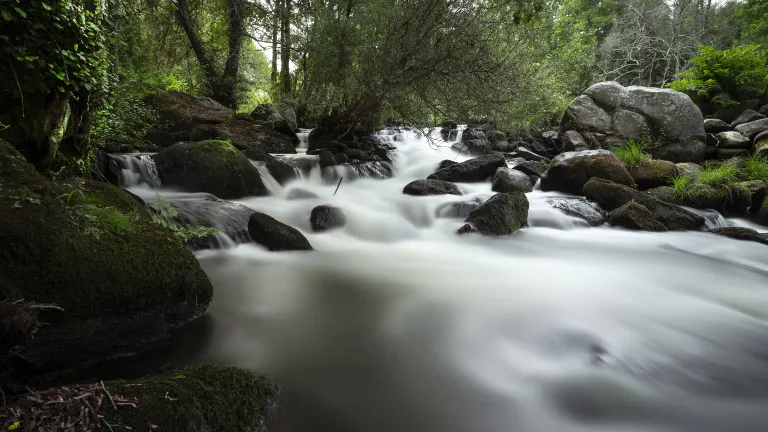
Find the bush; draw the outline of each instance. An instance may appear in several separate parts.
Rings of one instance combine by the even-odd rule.
[[[768,86],[768,53],[757,45],[745,45],[726,50],[719,50],[706,46],[700,46],[700,55],[691,60],[692,67],[679,74],[679,79],[668,84],[670,88],[687,94],[697,103],[711,104],[717,107],[723,107],[735,104],[739,101],[765,92]]]
[[[614,152],[618,159],[626,165],[633,166],[641,164],[650,160],[651,158],[644,147],[641,142],[630,139],[614,150]]]

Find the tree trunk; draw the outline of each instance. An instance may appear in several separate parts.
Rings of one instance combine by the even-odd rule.
[[[271,80],[273,83],[277,82],[278,66],[277,67],[278,57],[278,30],[281,24],[280,15],[281,17],[281,0],[274,0],[273,9],[272,34],[272,63]]]
[[[222,98],[228,102],[223,104],[235,110],[237,109],[237,84],[239,69],[239,64],[242,50],[243,38],[245,33],[244,0],[227,0],[227,15],[229,27],[229,50],[227,59],[221,81],[220,91]]]
[[[291,15],[291,0],[284,0],[284,3],[282,12],[282,32],[281,55],[282,66],[281,67],[281,87],[284,95],[291,95],[290,61],[291,41],[290,21]]]

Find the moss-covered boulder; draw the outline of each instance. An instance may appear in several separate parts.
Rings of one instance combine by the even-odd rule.
[[[144,101],[158,111],[160,123],[158,129],[170,132],[190,131],[198,124],[215,124],[222,123],[230,119],[234,114],[230,109],[207,97],[195,96],[175,91],[161,91],[145,97]]]
[[[23,300],[32,304],[53,305],[57,308],[37,308],[39,321],[46,323],[19,348],[23,356],[14,357],[12,367],[22,373],[44,374],[55,370],[82,367],[99,360],[134,353],[148,343],[168,335],[171,330],[204,314],[212,295],[212,287],[193,255],[171,232],[153,223],[149,214],[133,196],[114,186],[85,179],[73,179],[55,184],[43,177],[8,144],[0,140],[0,301]]]
[[[247,150],[250,158],[259,160],[263,160],[265,154],[269,153],[284,154],[296,154],[295,146],[299,143],[298,139],[295,135],[291,136],[277,130],[267,124],[255,124],[250,121],[234,119],[208,127],[207,133],[212,136],[225,137],[229,140],[234,147],[243,151]],[[206,135],[200,135],[202,138]]]
[[[608,220],[610,225],[634,230],[651,231],[667,231],[666,227],[656,219],[651,211],[633,200],[611,212]]]
[[[713,209],[729,215],[746,215],[753,206],[752,191],[745,183],[737,183],[727,186],[714,186],[702,184],[695,184],[682,194],[676,192],[674,188],[667,186],[654,188],[647,191],[649,195],[656,199],[667,203],[702,209]]]
[[[257,170],[248,159],[229,143],[224,141],[203,141],[192,143],[178,143],[154,156],[158,174],[164,186],[169,187],[175,187],[190,192],[207,192],[223,199],[233,199],[248,196],[260,196],[268,193]]]
[[[502,236],[512,234],[527,225],[529,205],[527,198],[524,193],[516,192],[518,193],[498,193],[470,213],[470,216],[464,221],[468,223],[460,231],[461,234],[472,231],[477,231],[484,235],[495,236]]]
[[[547,172],[541,179],[541,186],[543,191],[560,191],[580,195],[584,186],[590,178],[596,177],[624,185],[630,186],[634,185],[634,181],[624,165],[612,152],[604,150],[588,150],[576,152],[567,152],[557,156],[553,159]]]
[[[249,371],[226,366],[196,365],[165,374],[134,381],[113,381],[40,390],[28,396],[22,396],[11,405],[0,409],[0,426],[17,424],[18,430],[23,430],[34,423],[37,430],[91,430],[95,427],[103,430],[166,431],[170,432],[241,431],[262,432],[267,430],[267,423],[277,409],[279,393],[277,386],[266,379]],[[61,429],[62,422],[72,426]]]
[[[704,218],[677,206],[655,199],[651,195],[611,181],[592,177],[584,186],[584,195],[589,199],[596,202],[605,210],[612,211],[624,205],[633,200],[651,211],[654,218],[660,222],[669,230],[699,230],[704,224]]]
[[[653,159],[630,167],[629,172],[639,190],[646,190],[651,188],[663,186],[669,184],[671,180],[679,174],[678,168],[674,162]]]
[[[249,233],[253,241],[266,247],[271,251],[282,251],[313,250],[312,246],[306,238],[300,231],[273,218],[265,214],[257,212],[251,215],[248,226]]]

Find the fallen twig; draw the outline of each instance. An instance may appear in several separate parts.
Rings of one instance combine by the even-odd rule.
[[[341,177],[338,184],[337,183],[337,187],[333,195],[335,196],[338,191],[343,179],[343,177]]]
[[[107,395],[114,409],[117,411],[117,406],[111,395],[104,385],[103,381],[100,381],[101,386],[104,391]]]

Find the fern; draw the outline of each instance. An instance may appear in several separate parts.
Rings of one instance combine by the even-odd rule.
[[[185,243],[195,239],[211,236],[220,233],[222,229],[193,224],[186,224],[181,222],[179,213],[169,202],[156,195],[155,203],[150,207],[152,211],[152,221],[157,225],[169,230],[178,238]]]

